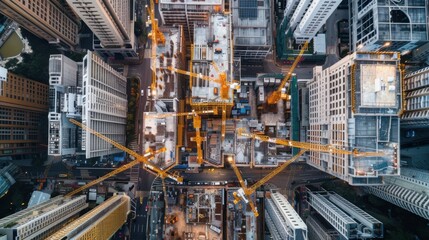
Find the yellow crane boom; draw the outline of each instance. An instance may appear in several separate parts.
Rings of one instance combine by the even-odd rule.
[[[190,116],[199,115],[212,114],[217,115],[218,113],[218,112],[217,108],[213,108],[213,110],[194,111],[190,112],[172,113],[174,112],[168,113],[164,113],[154,114],[148,113],[150,112],[145,113],[145,118],[149,119],[150,118],[164,118],[171,117]]]
[[[295,161],[304,154],[306,150],[301,150],[298,154],[294,156],[286,162],[261,179],[256,183],[250,187],[244,186],[244,181],[237,167],[232,159],[228,159],[240,183],[241,187],[238,191],[233,193],[234,199],[233,201],[235,205],[242,200],[249,204],[255,217],[258,217],[259,213],[250,198],[250,195],[254,193],[258,188],[267,182],[275,176],[281,172],[288,166]]]
[[[69,119],[70,122],[93,134],[98,137],[111,144],[117,148],[125,152],[134,157],[139,161],[143,163],[151,170],[155,172],[160,175],[161,179],[167,177],[179,182],[183,182],[183,178],[179,176],[168,173],[164,170],[161,169],[147,159],[143,157],[134,151],[116,142],[111,139],[79,122],[74,119]],[[165,149],[162,150],[165,151]]]
[[[226,78],[227,77],[225,72],[218,73],[219,77],[217,78],[211,77],[204,75],[200,73],[194,73],[192,72],[179,69],[170,66],[166,68],[171,71],[176,72],[180,74],[187,75],[192,77],[199,78],[203,80],[210,81],[220,84],[220,94],[221,98],[225,99],[229,99],[229,89],[232,88],[237,90],[240,89],[240,82],[235,80],[230,81],[229,83]]]
[[[359,152],[356,148],[352,151],[345,150],[337,148],[331,145],[325,145],[313,143],[301,142],[283,139],[275,138],[271,138],[265,135],[256,134],[252,133],[246,132],[241,128],[237,129],[237,134],[240,136],[246,137],[258,140],[260,141],[273,143],[286,146],[295,147],[312,151],[323,152],[333,153],[340,154],[352,155],[355,157],[378,157],[386,155],[382,152]]]
[[[193,125],[196,131],[196,136],[191,138],[191,141],[195,141],[197,146],[197,163],[202,165],[203,161],[202,142],[205,141],[206,141],[206,137],[202,137],[201,134],[200,130],[201,128],[201,117],[198,115],[194,115],[193,121]]]
[[[163,148],[162,151],[160,150],[153,152],[149,152],[144,155],[138,159],[137,159],[126,164],[112,171],[107,174],[80,187],[65,195],[65,197],[70,197],[84,190],[101,182],[102,182],[107,179],[136,165],[140,163],[142,158],[148,159],[153,157],[158,153],[165,151],[165,148]]]
[[[287,85],[286,84],[290,79],[294,70],[298,64],[301,60],[303,53],[307,50],[309,42],[307,41],[306,41],[301,49],[299,53],[287,74],[281,82],[280,85],[277,90],[273,91],[268,97],[267,100],[268,104],[276,104],[281,98],[283,88]]]

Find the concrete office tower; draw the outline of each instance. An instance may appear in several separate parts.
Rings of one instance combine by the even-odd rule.
[[[69,9],[66,5],[59,0],[41,0],[37,1],[21,0],[2,0],[0,3],[0,12],[4,15],[18,23],[22,27],[39,37],[46,40],[52,44],[56,44],[67,49],[74,49],[78,43],[78,20],[74,14]]]
[[[83,64],[82,75],[83,79],[82,90],[82,123],[86,125],[90,128],[125,146],[125,133],[127,109],[126,78],[107,64],[101,58],[89,51],[83,60]],[[99,157],[122,152],[105,141],[87,131],[83,131],[82,136],[82,149],[86,154],[86,158]]]
[[[65,198],[62,196],[55,197],[44,203],[25,209],[1,219],[0,220],[0,235],[6,235],[8,239],[45,239],[50,235],[58,230],[64,224],[79,213],[82,210],[88,207],[88,203],[86,203],[86,196],[83,195],[75,198]]]
[[[81,119],[82,111],[82,67],[81,63],[77,63],[63,55],[57,54],[50,56],[49,65],[49,115],[48,155],[60,157],[78,154],[81,150],[81,139],[79,135],[82,133],[81,129],[67,120],[70,118]]]
[[[126,0],[68,0],[66,1],[92,31],[95,35],[94,42],[94,50],[104,57],[115,57],[119,54],[126,58],[135,57],[137,56],[134,32],[134,1]]]
[[[159,0],[158,8],[160,13],[161,19],[159,19],[163,24],[167,26],[182,25],[184,29],[185,39],[188,41],[192,41],[194,37],[194,33],[195,23],[201,22],[205,22],[209,19],[210,13],[219,13],[223,11],[223,0],[204,0],[200,1],[188,0]]]
[[[298,24],[293,34],[295,39],[297,43],[303,43],[312,39],[326,22],[326,21],[338,6],[341,2],[341,0],[313,0],[309,6],[306,10],[305,13],[301,19],[296,18]]]
[[[404,51],[412,50],[429,41],[427,21],[428,14],[427,1],[423,0],[393,1],[382,1],[370,0],[368,1],[349,1],[350,21],[350,47],[353,52],[358,50],[365,51],[385,50]]]
[[[0,67],[0,158],[17,160],[32,159],[34,155],[43,153],[44,146],[46,143],[46,133],[48,106],[48,85],[40,83],[18,75],[9,72],[5,69]]]
[[[120,194],[113,196],[92,210],[81,217],[73,221],[57,232],[47,238],[48,240],[67,239],[110,239],[116,231],[126,223],[128,214],[130,213],[130,197],[123,194]]]
[[[272,19],[273,15],[271,12],[271,1],[267,0],[259,1],[240,0],[236,1],[232,1],[232,18],[234,49],[234,57],[240,58],[243,60],[261,60],[266,58],[267,54],[271,51],[273,43],[272,29],[273,25]]]
[[[308,83],[309,89],[309,129],[308,134],[309,142],[334,146],[341,149],[352,150],[356,148],[362,152],[382,152],[385,156],[363,157],[332,153],[310,152],[309,164],[321,170],[347,181],[352,185],[368,185],[383,184],[383,176],[399,176],[399,115],[402,108],[401,85],[401,76],[399,68],[399,53],[362,53],[358,52],[347,56],[329,68],[322,70],[322,67],[314,67],[313,80]]]
[[[279,240],[307,240],[307,227],[298,214],[287,200],[285,196],[275,190],[271,190],[265,199],[265,221],[271,234],[272,239]]]
[[[287,3],[285,11],[284,16],[289,19],[289,29],[292,31],[297,43],[303,43],[310,40],[315,37],[317,33],[325,23],[326,21],[341,2],[341,0],[292,0]]]
[[[427,127],[429,126],[429,85],[429,67],[427,67],[411,73],[410,73],[405,76],[404,83],[404,88],[406,104],[405,111],[401,119],[401,127],[412,127],[416,128]]]

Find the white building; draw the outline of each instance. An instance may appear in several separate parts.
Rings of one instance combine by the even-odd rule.
[[[373,1],[349,1],[350,17],[350,49],[353,51],[359,50],[364,51],[388,50],[401,51],[410,51],[429,41],[429,35],[427,24],[428,10],[427,6],[428,2],[423,0],[395,1]]]
[[[57,54],[50,56],[49,63],[49,88],[48,143],[48,156],[62,156],[73,155],[79,152],[81,147],[81,139],[78,137],[81,131],[78,127],[68,121],[69,117],[80,119],[81,117],[82,103],[82,92],[81,88],[82,84],[81,73],[81,63],[77,63],[63,55]]]
[[[411,73],[410,73],[405,76],[404,83],[404,88],[406,104],[406,108],[404,113],[401,119],[401,127],[427,127],[429,123],[429,67],[427,67]]]
[[[307,227],[298,214],[290,204],[284,196],[275,190],[270,190],[269,197],[265,198],[265,221],[271,234],[271,237],[276,240],[307,240]]]
[[[426,219],[429,219],[429,172],[422,170],[410,168],[403,168],[401,171],[401,176],[397,177],[390,177],[385,179],[385,185],[370,187],[366,187],[367,191],[387,201],[392,203],[417,215]]]
[[[0,220],[0,235],[2,234],[7,235],[7,239],[11,240],[34,239],[44,239],[57,230],[66,222],[76,215],[82,210],[88,207],[86,200],[86,196],[83,195],[75,198],[64,198],[63,196],[59,196],[41,204],[25,209],[1,219]]]
[[[96,36],[94,40],[94,50],[98,52],[104,57],[115,57],[115,54],[122,54],[125,58],[137,56],[135,39],[134,34],[134,1],[114,0],[105,1],[99,0],[67,0],[68,3],[79,16],[84,21]]]
[[[383,223],[373,217],[334,192],[312,192],[308,191],[308,202],[312,208],[317,212],[346,239],[360,239],[379,238],[383,238]]]
[[[60,230],[56,232],[47,238],[51,240],[66,239],[110,239],[116,231],[126,223],[128,215],[130,212],[130,197],[123,194],[119,194],[111,197],[107,200],[81,217],[73,221]],[[100,229],[104,229],[101,232]]]
[[[158,6],[161,18],[163,25],[170,26],[175,26],[182,25],[184,29],[185,38],[189,41],[193,39],[194,33],[195,23],[201,22],[205,22],[209,19],[210,13],[219,13],[223,11],[223,0],[203,0],[199,1],[189,0],[159,0]]]
[[[285,17],[289,18],[289,29],[293,31],[294,38],[295,38],[297,43],[303,43],[312,39],[326,22],[326,21],[338,6],[341,2],[341,0],[293,0],[288,2],[285,11]]]
[[[88,127],[104,135],[120,144],[125,145],[126,119],[127,111],[126,78],[102,60],[101,58],[89,51],[83,60],[83,64],[82,75],[83,79],[82,90],[82,123]],[[99,157],[121,152],[121,151],[105,141],[87,131],[83,131],[82,136],[82,149],[86,154],[86,158]]]
[[[362,152],[382,152],[385,156],[371,157],[358,157],[350,155],[331,153],[324,153],[311,151],[308,163],[317,168],[344,180],[353,185],[369,185],[382,184],[383,176],[399,176],[399,115],[402,109],[401,84],[401,75],[399,69],[399,53],[362,53],[358,52],[347,56],[329,68],[322,70],[322,67],[315,67],[313,73],[313,80],[308,83],[309,89],[309,128],[308,135],[309,141],[320,144],[331,145],[351,151],[355,148]]]
[[[273,15],[271,12],[272,2],[268,0],[258,1],[249,1],[240,0],[229,2],[232,6],[232,18],[234,49],[234,57],[240,58],[243,60],[250,60],[265,59],[268,53],[272,50],[273,40],[272,32],[273,22]]]

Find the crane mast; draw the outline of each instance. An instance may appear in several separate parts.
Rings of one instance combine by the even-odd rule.
[[[246,137],[258,140],[260,141],[273,143],[286,146],[295,147],[312,151],[332,153],[339,154],[352,155],[355,157],[380,157],[386,155],[382,152],[359,152],[356,148],[351,151],[336,148],[335,146],[329,145],[325,145],[313,143],[301,142],[283,139],[275,138],[271,138],[265,135],[257,134],[246,132],[241,128],[237,129],[237,134],[240,136]]]
[[[268,97],[267,100],[268,104],[275,104],[280,100],[282,96],[282,92],[284,88],[289,81],[291,77],[294,70],[298,64],[301,60],[302,56],[307,49],[308,47],[309,42],[307,41],[306,41],[300,51],[294,62],[288,72],[288,73],[281,82],[277,90],[273,91]]]

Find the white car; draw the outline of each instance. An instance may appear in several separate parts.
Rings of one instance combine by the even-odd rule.
[[[141,90],[141,97],[145,96],[144,95],[144,90]]]

